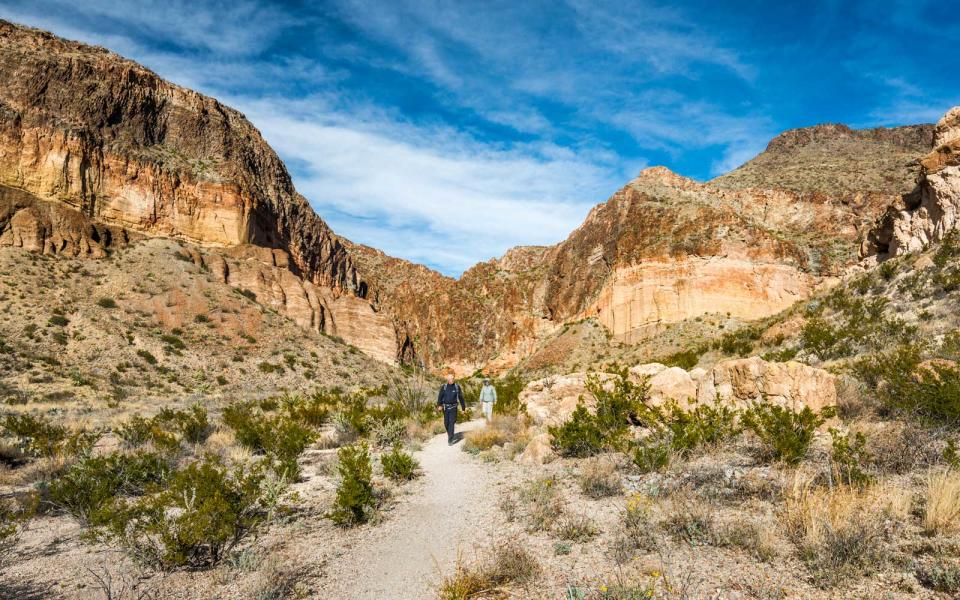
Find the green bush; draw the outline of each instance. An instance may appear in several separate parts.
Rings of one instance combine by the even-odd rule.
[[[566,457],[585,458],[602,452],[606,449],[607,439],[605,434],[600,428],[594,415],[590,414],[585,405],[581,402],[572,414],[570,419],[560,426],[549,426],[548,431],[551,438],[551,446],[562,456]]]
[[[743,413],[742,421],[744,426],[755,434],[764,445],[767,453],[774,459],[780,460],[788,464],[797,464],[804,458],[812,442],[817,428],[824,424],[826,420],[834,415],[835,411],[830,407],[825,408],[819,415],[806,406],[799,412],[773,404],[765,403],[755,403],[752,407]]]
[[[145,360],[148,364],[153,365],[157,364],[157,359],[153,354],[146,350],[141,349],[137,350],[136,354]]]
[[[340,479],[333,508],[328,515],[335,523],[346,526],[364,523],[369,520],[375,508],[375,499],[373,487],[371,482],[372,470],[369,452],[365,443],[342,447],[338,451],[338,471]]]
[[[69,320],[62,315],[54,315],[49,318],[48,323],[49,325],[63,327],[67,326],[69,324]]]
[[[390,452],[385,453],[380,457],[384,475],[394,481],[404,481],[412,479],[416,476],[417,469],[419,465],[412,455],[403,451],[399,445],[395,445]]]
[[[196,402],[187,411],[165,408],[149,420],[137,414],[114,431],[125,443],[127,447],[136,448],[148,443],[165,452],[177,452],[182,441],[193,444],[202,444],[212,431],[205,407]]]
[[[854,433],[851,440],[851,434],[843,434],[834,428],[830,428],[832,443],[831,459],[833,475],[841,483],[851,486],[862,486],[871,482],[873,478],[865,471],[866,467],[872,459],[866,447],[866,438],[862,432]]]
[[[86,455],[99,438],[99,433],[82,430],[71,431],[64,427],[53,423],[45,417],[26,414],[16,415],[6,415],[2,421],[3,428],[17,440],[18,449],[24,454],[36,457],[71,456]]]
[[[52,503],[87,525],[105,525],[112,516],[113,502],[118,495],[129,496],[142,495],[150,486],[161,484],[168,479],[171,470],[168,462],[156,453],[139,452],[131,455],[116,453],[99,457],[87,457],[72,465],[64,475],[50,484],[48,492]]]
[[[905,345],[886,353],[869,356],[855,363],[854,372],[869,385],[875,389],[881,402],[891,410],[939,423],[954,425],[960,424],[960,369],[948,364],[935,362],[923,363],[921,349],[913,345]]]
[[[223,422],[234,431],[236,439],[239,443],[253,452],[266,455],[272,459],[276,472],[283,474],[292,479],[296,479],[300,473],[297,460],[308,444],[315,440],[315,431],[286,415],[268,415],[257,409],[254,403],[243,402],[229,405],[223,410]]]
[[[606,451],[622,450],[626,445],[627,434],[631,423],[650,423],[653,413],[646,403],[649,393],[649,387],[645,380],[635,384],[630,380],[626,369],[614,369],[611,390],[605,388],[603,382],[598,376],[592,375],[587,378],[586,387],[596,400],[596,414],[591,414],[581,402],[568,421],[559,426],[548,428],[552,446],[562,456],[583,458]]]
[[[635,445],[633,453],[633,461],[640,470],[645,473],[664,470],[669,465],[672,455],[672,451],[670,441],[661,438],[657,436],[653,436]]]
[[[520,395],[525,385],[523,380],[519,377],[515,375],[511,375],[504,378],[493,381],[497,396],[493,409],[494,414],[511,415],[515,415],[525,412],[525,407],[520,401]]]
[[[98,306],[107,309],[113,309],[117,308],[117,302],[112,298],[106,297],[102,297],[97,302]]]
[[[742,430],[738,424],[738,411],[722,404],[718,397],[713,404],[698,404],[693,410],[687,411],[682,409],[675,403],[671,403],[658,412],[659,427],[663,429],[671,441],[671,446],[674,451],[684,454],[702,445],[718,443],[735,436]]]
[[[238,467],[231,472],[214,458],[209,458],[191,464],[171,477],[164,490],[126,504],[118,503],[100,534],[105,541],[112,541],[126,548],[141,562],[161,569],[209,567],[221,561],[233,547],[259,526],[274,508],[276,496],[264,485],[265,475],[261,466],[250,468]]]

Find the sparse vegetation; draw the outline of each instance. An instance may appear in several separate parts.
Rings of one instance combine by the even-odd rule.
[[[826,408],[818,414],[805,405],[799,412],[772,403],[756,403],[744,413],[742,419],[744,426],[754,433],[761,442],[767,457],[789,464],[797,464],[805,457],[816,432],[834,413],[830,407]]]
[[[396,481],[404,481],[413,479],[416,475],[418,464],[411,454],[404,452],[400,446],[396,445],[388,452],[381,455],[381,462],[384,475],[390,479]]]
[[[373,487],[371,482],[372,470],[368,447],[363,443],[342,447],[338,452],[338,473],[340,479],[333,508],[328,515],[335,523],[346,526],[362,524],[370,519],[376,506]]]

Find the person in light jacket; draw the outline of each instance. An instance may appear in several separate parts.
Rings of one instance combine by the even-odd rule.
[[[497,399],[496,389],[491,383],[490,379],[485,378],[480,393],[480,398],[482,413],[488,423],[492,418],[494,405]]]

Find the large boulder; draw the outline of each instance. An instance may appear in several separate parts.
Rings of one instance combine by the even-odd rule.
[[[836,376],[824,370],[793,361],[782,363],[766,361],[758,357],[721,361],[700,379],[697,392],[698,403],[711,402],[718,398],[722,404],[743,408],[753,402],[770,402],[796,410],[807,406],[816,411],[837,404]]]
[[[516,462],[523,464],[534,466],[545,464],[550,462],[556,458],[556,454],[550,443],[550,436],[546,433],[541,433],[532,438],[521,453],[515,458]]]
[[[684,408],[700,403],[712,403],[718,399],[724,405],[741,408],[747,407],[753,402],[770,402],[797,410],[807,406],[816,411],[837,404],[836,377],[827,371],[797,362],[769,362],[757,357],[722,361],[709,370],[697,368],[688,372],[678,367],[669,367],[656,363],[638,365],[629,369],[630,377],[635,381],[646,378],[650,387],[650,404],[657,406],[672,402]],[[595,399],[586,390],[587,372],[552,376],[530,382],[521,393],[520,398],[527,406],[527,412],[535,423],[541,425],[556,425],[569,419],[581,398],[590,411],[595,408]],[[597,374],[606,381],[610,381],[611,374]]]

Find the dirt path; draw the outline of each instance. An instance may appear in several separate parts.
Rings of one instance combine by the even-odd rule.
[[[383,524],[367,529],[365,535],[327,564],[318,596],[351,600],[370,600],[379,599],[416,600],[436,597],[436,585],[442,576],[452,572],[459,550],[467,561],[473,558],[473,549],[484,544],[497,519],[495,470],[462,451],[460,444],[448,447],[445,433],[431,439],[416,456],[424,473],[402,505],[387,516]],[[457,431],[466,431],[483,426],[482,420],[459,425]]]

